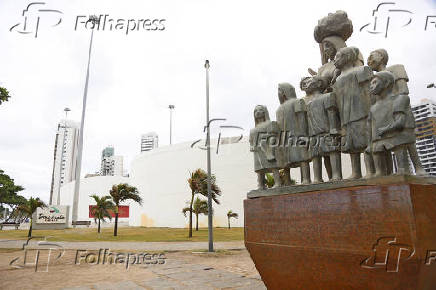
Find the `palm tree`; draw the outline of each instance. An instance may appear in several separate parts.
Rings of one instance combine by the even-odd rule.
[[[28,237],[31,237],[32,235],[33,219],[33,215],[37,209],[38,208],[46,207],[47,206],[43,201],[38,198],[36,198],[30,197],[28,201],[27,199],[24,203],[20,204],[17,208],[17,211],[28,218],[30,218],[30,226],[28,234]]]
[[[267,173],[265,175],[266,184],[267,188],[272,188],[274,186],[275,182],[274,178],[271,174]]]
[[[120,203],[125,201],[128,200],[132,200],[142,205],[142,199],[139,195],[139,193],[136,187],[131,186],[126,183],[122,183],[117,185],[113,185],[112,189],[110,191],[110,195],[115,205],[115,217],[114,236],[117,236],[119,208]]]
[[[203,170],[199,168],[193,172],[188,180],[189,185],[191,190],[191,200],[189,206],[189,237],[192,237],[192,219],[193,207],[194,197],[196,194],[200,194],[208,198],[207,185],[207,177],[208,179],[207,173]],[[218,196],[220,196],[221,192],[220,188],[216,184],[216,179],[214,175],[211,175],[211,197],[215,203],[219,204]]]
[[[234,212],[231,210],[229,210],[227,214],[228,220],[228,229],[230,229],[230,219],[232,218],[236,218],[237,220],[238,216],[238,213]]]
[[[115,205],[111,200],[111,196],[104,196],[100,198],[100,197],[94,194],[90,196],[95,200],[96,204],[97,205],[91,208],[91,213],[94,217],[94,219],[95,223],[98,219],[98,233],[102,232],[101,231],[101,221],[105,222],[105,217],[109,218],[110,221],[112,217],[109,211],[114,209]]]
[[[198,197],[197,197],[194,202],[193,205],[193,212],[196,216],[196,231],[198,231],[198,225],[199,215],[202,214],[207,215],[208,213],[208,206],[207,201],[203,200],[202,200]],[[190,208],[189,206],[182,209],[182,212],[186,218],[186,212],[190,212]]]
[[[8,100],[10,97],[9,93],[7,89],[3,87],[0,87],[0,104],[1,106],[2,102],[8,101]]]

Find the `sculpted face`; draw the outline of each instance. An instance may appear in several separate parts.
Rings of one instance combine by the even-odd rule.
[[[320,79],[314,78],[313,77],[306,80],[307,86],[306,91],[307,93],[311,93],[321,89],[322,83]]]
[[[342,51],[339,51],[336,55],[334,60],[334,64],[336,68],[340,69],[346,65],[348,61],[348,59],[347,54]]]
[[[323,45],[324,54],[328,57],[326,58],[333,60],[335,57],[337,50],[336,52],[336,47],[331,42],[327,41],[323,41],[322,45]]]
[[[308,77],[307,77],[303,79],[302,79],[300,83],[300,87],[302,91],[306,91],[308,87],[309,83],[312,78]]]
[[[383,91],[384,87],[383,81],[378,77],[374,77],[371,81],[370,84],[370,93],[374,95],[378,95]]]
[[[254,115],[256,120],[259,122],[264,122],[266,120],[265,115],[266,115],[264,109],[261,107],[257,107],[259,108],[256,108]]]
[[[383,59],[382,55],[380,53],[373,51],[375,52],[371,52],[370,56],[368,58],[367,62],[368,66],[370,66],[373,71],[379,71],[379,68],[382,63]]]

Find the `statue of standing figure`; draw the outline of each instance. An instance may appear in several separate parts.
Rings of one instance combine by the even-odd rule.
[[[376,176],[383,176],[388,175],[386,161],[384,154],[392,150],[395,154],[397,161],[399,174],[411,174],[408,156],[408,146],[415,143],[416,139],[413,126],[414,122],[413,115],[409,115],[410,105],[410,99],[406,94],[394,95],[393,90],[395,82],[395,77],[390,71],[382,71],[377,73],[371,81],[370,90],[375,97],[376,101],[372,106],[368,118],[368,122],[370,130],[368,151],[372,152],[375,162]]]
[[[257,105],[254,110],[255,127],[250,132],[249,140],[250,144],[250,149],[254,154],[254,169],[258,176],[258,189],[265,189],[265,174],[271,172],[273,173],[275,183],[273,187],[281,186],[281,181],[279,171],[279,164],[277,158],[277,146],[275,146],[280,138],[280,130],[276,122],[270,120],[269,113],[266,107],[267,106]]]
[[[354,64],[357,60],[360,53],[358,49],[354,47],[346,47],[340,49],[336,55],[334,62],[335,67],[341,71],[333,87],[335,94],[340,116],[342,136],[341,152],[350,154],[352,173],[349,179],[357,179],[362,178],[360,158],[363,152],[367,174],[365,178],[372,177],[375,172],[374,163],[371,154],[365,151],[368,144],[368,136],[367,119],[371,103],[371,99],[369,91],[369,83],[373,76],[371,68],[365,66],[355,67]]]
[[[296,167],[300,167],[300,170],[303,184],[307,184],[311,183],[309,162],[310,160],[308,149],[309,140],[308,135],[307,112],[304,100],[296,98],[295,89],[290,83],[280,83],[278,86],[278,94],[280,105],[276,112],[276,119],[279,127],[282,133],[282,154],[279,162],[284,169],[285,177],[285,185],[291,184],[290,177],[290,168]]]
[[[342,180],[342,175],[340,144],[339,127],[339,118],[334,93],[322,93],[328,85],[328,80],[317,76],[308,78],[304,78],[300,86],[306,93],[305,101],[307,108],[309,134],[310,140],[309,149],[311,158],[313,163],[314,179],[315,184],[323,182],[322,175],[322,158],[324,158],[324,164],[330,180]]]
[[[392,90],[392,96],[395,97],[401,95],[409,95],[409,91],[407,83],[409,80],[405,69],[403,65],[399,64],[394,65],[387,67],[387,65],[389,58],[387,51],[384,49],[378,49],[371,52],[368,58],[367,63],[371,67],[373,71],[379,72],[384,71],[388,71],[393,74],[395,79],[394,84]],[[409,143],[407,146],[407,150],[414,167],[417,175],[425,175],[427,174],[420,161],[416,147],[416,136],[415,138],[415,142]],[[410,121],[406,123],[412,128],[415,129],[415,124],[412,111],[409,105],[407,113],[408,117]],[[392,165],[392,160],[388,158],[387,160],[388,172],[386,173],[390,174],[389,170]],[[390,151],[386,156],[391,157]]]
[[[317,25],[314,30],[314,38],[319,43],[321,55],[321,61],[322,65],[318,70],[317,75],[328,80],[329,85],[326,89],[330,92],[330,84],[334,83],[340,72],[334,65],[334,59],[338,51],[342,48],[347,47],[346,40],[353,34],[353,26],[351,21],[348,17],[346,12],[342,11],[337,11],[334,13],[330,13],[325,17],[319,20]],[[352,66],[361,66],[364,64],[363,57],[360,53]],[[310,70],[312,75],[317,74],[311,70]]]

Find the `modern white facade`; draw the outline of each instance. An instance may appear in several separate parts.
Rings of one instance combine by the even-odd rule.
[[[151,133],[143,134],[141,137],[141,152],[149,151],[153,149],[158,147],[158,135],[154,132],[149,132]]]
[[[427,99],[422,99],[420,104],[413,106],[412,110],[415,117],[416,125],[416,135],[417,139],[416,144],[417,150],[422,164],[427,173],[436,176],[436,103],[431,100]]]
[[[78,221],[86,221],[88,220],[93,221],[94,219],[89,217],[89,205],[95,205],[95,200],[89,196],[96,194],[100,197],[109,195],[109,192],[113,185],[124,183],[130,183],[129,178],[118,176],[93,176],[95,177],[84,178],[80,180],[80,185],[78,213]],[[68,205],[72,206],[74,189],[74,182],[70,182],[61,188],[61,205]],[[127,226],[130,221],[126,218],[119,218],[120,226]],[[69,214],[70,214],[69,221],[72,221],[72,209]],[[129,205],[129,202],[121,204],[124,205]],[[103,226],[108,225],[106,222]],[[112,224],[114,221],[112,218]]]
[[[188,218],[182,214],[182,210],[190,199],[191,192],[187,181],[191,172],[199,168],[206,170],[206,151],[199,149],[197,145],[191,148],[191,142],[157,148],[139,155],[132,161],[130,174],[129,178],[118,176],[100,176],[92,177],[81,180],[79,199],[79,220],[93,220],[87,216],[90,206],[94,203],[88,196],[92,194],[107,195],[112,185],[125,182],[137,188],[143,200],[143,204],[130,203],[130,213],[125,225],[153,227],[177,227],[182,228],[188,226]],[[237,143],[238,138],[221,138],[218,155],[216,152],[216,140],[212,140],[212,171],[222,192],[219,205],[214,204],[214,214],[213,225],[223,227],[227,226],[227,212],[231,210],[239,214],[239,219],[232,219],[232,226],[243,227],[244,220],[243,202],[248,192],[256,188],[257,178],[254,169],[253,153],[249,151],[248,139],[244,138]],[[62,188],[62,204],[71,205],[72,201],[73,183]],[[348,177],[351,173],[349,156],[344,154],[342,160],[344,178]],[[292,168],[291,173],[292,178],[300,182],[300,169]],[[200,227],[207,227],[207,216],[201,215],[199,221]],[[327,175],[324,169],[324,177],[327,181]]]
[[[58,125],[56,134],[54,150],[54,157],[50,197],[50,204],[59,204],[58,200],[58,196],[60,193],[60,188],[65,184],[75,180],[76,161],[78,150],[78,143],[80,123],[69,120],[62,120]]]

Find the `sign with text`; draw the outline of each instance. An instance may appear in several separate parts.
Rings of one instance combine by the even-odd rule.
[[[120,205],[119,208],[119,213],[118,217],[121,218],[129,218],[129,206],[127,205]],[[96,206],[94,205],[89,205],[89,218],[94,218],[93,210],[92,209]],[[110,215],[114,218],[115,217],[115,213],[111,210],[109,210]]]
[[[66,223],[67,207],[68,206],[51,205],[50,206],[42,208],[38,208],[36,212],[36,223],[41,224],[62,224]]]

